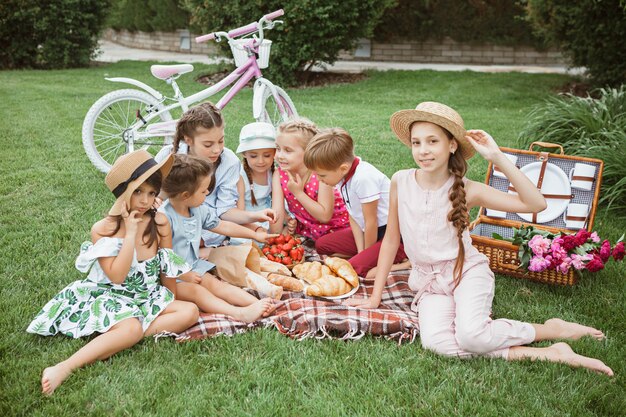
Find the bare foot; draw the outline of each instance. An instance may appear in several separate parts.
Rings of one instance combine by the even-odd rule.
[[[546,355],[546,359],[567,364],[573,367],[583,367],[598,373],[603,373],[609,376],[613,376],[613,371],[600,360],[583,356],[575,353],[568,344],[561,342],[553,345],[547,348],[548,354]]]
[[[263,317],[267,317],[274,311],[275,311],[278,306],[279,306],[280,302],[276,302],[272,299],[271,298],[267,298],[262,300],[268,300],[269,302],[268,308],[266,310],[263,314]]]
[[[602,331],[594,328],[556,318],[553,318],[546,321],[544,325],[554,329],[557,335],[557,338],[572,340],[577,340],[585,336],[589,336],[595,339],[600,340],[606,338]]]
[[[265,315],[267,311],[271,308],[272,302],[270,298],[265,298],[249,305],[238,309],[239,313],[234,317],[237,319],[242,321],[246,323],[251,323],[256,321]]]
[[[54,391],[63,381],[69,377],[72,371],[69,367],[62,362],[54,366],[50,367],[44,369],[41,382],[42,386],[42,393],[46,395],[51,395]]]

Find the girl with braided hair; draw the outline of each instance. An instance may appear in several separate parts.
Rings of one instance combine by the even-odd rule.
[[[465,130],[461,116],[451,108],[440,103],[423,102],[415,109],[396,112],[391,118],[391,128],[401,141],[410,148],[418,168],[398,171],[391,180],[388,224],[379,255],[374,288],[370,298],[346,300],[346,304],[363,308],[377,308],[381,301],[383,289],[402,236],[405,251],[411,263],[409,286],[416,294],[411,307],[418,315],[422,347],[443,355],[464,358],[474,356],[500,357],[509,360],[531,359],[565,363],[610,375],[614,372],[599,360],[576,354],[565,342],[542,348],[522,346],[540,340],[567,339],[574,340],[587,336],[600,340],[605,336],[597,329],[553,318],[542,324],[533,324],[507,319],[491,320],[490,315],[495,286],[495,280],[487,258],[472,246],[468,229],[470,208],[480,206],[510,212],[540,212],[546,208],[545,199],[533,183],[506,158],[490,135],[481,130]],[[505,174],[517,191],[517,195],[501,192],[485,184],[466,179],[467,161],[476,152],[495,165]]]
[[[331,186],[319,181],[317,175],[304,165],[304,154],[307,144],[319,131],[316,125],[308,120],[302,118],[283,123],[278,128],[278,134],[276,138],[276,160],[278,167],[273,176],[272,197],[272,207],[277,214],[277,222],[270,226],[270,231],[274,233],[285,231],[296,233],[315,240],[328,233],[349,227],[349,216],[342,198],[338,190]],[[286,216],[284,204],[285,200],[289,211],[296,219],[287,221],[287,228],[283,231],[283,225]]]

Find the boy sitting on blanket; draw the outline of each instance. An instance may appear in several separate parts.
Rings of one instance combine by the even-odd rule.
[[[307,145],[304,156],[304,162],[308,169],[314,171],[321,182],[333,187],[339,185],[339,190],[350,216],[350,227],[321,237],[315,243],[317,252],[321,255],[339,256],[347,258],[359,276],[370,276],[369,271],[374,269],[377,263],[380,247],[385,233],[388,213],[390,181],[388,177],[372,165],[354,155],[353,138],[342,128],[333,128],[320,131]],[[401,244],[394,260],[397,269],[407,268],[409,264],[397,264],[407,258]]]

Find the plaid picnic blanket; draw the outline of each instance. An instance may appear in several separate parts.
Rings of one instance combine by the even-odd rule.
[[[218,314],[201,314],[197,323],[177,337],[178,341],[241,333],[260,327],[275,328],[281,333],[294,339],[314,338],[358,339],[367,334],[384,337],[399,342],[413,342],[419,333],[418,321],[415,313],[409,309],[415,293],[408,288],[408,271],[398,271],[389,275],[383,295],[381,309],[362,309],[340,305],[340,301],[332,301],[319,298],[306,296],[302,293],[285,292],[278,307],[271,316],[249,324],[234,320],[232,317]],[[374,282],[361,280],[361,284],[354,296],[364,296],[372,292]],[[310,244],[306,246],[306,261],[320,260]]]

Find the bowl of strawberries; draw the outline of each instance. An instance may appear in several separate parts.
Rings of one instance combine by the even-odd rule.
[[[301,239],[289,234],[285,235],[281,234],[282,235],[268,239],[268,243],[262,249],[263,254],[271,261],[280,263],[290,268],[304,261],[304,248]]]

